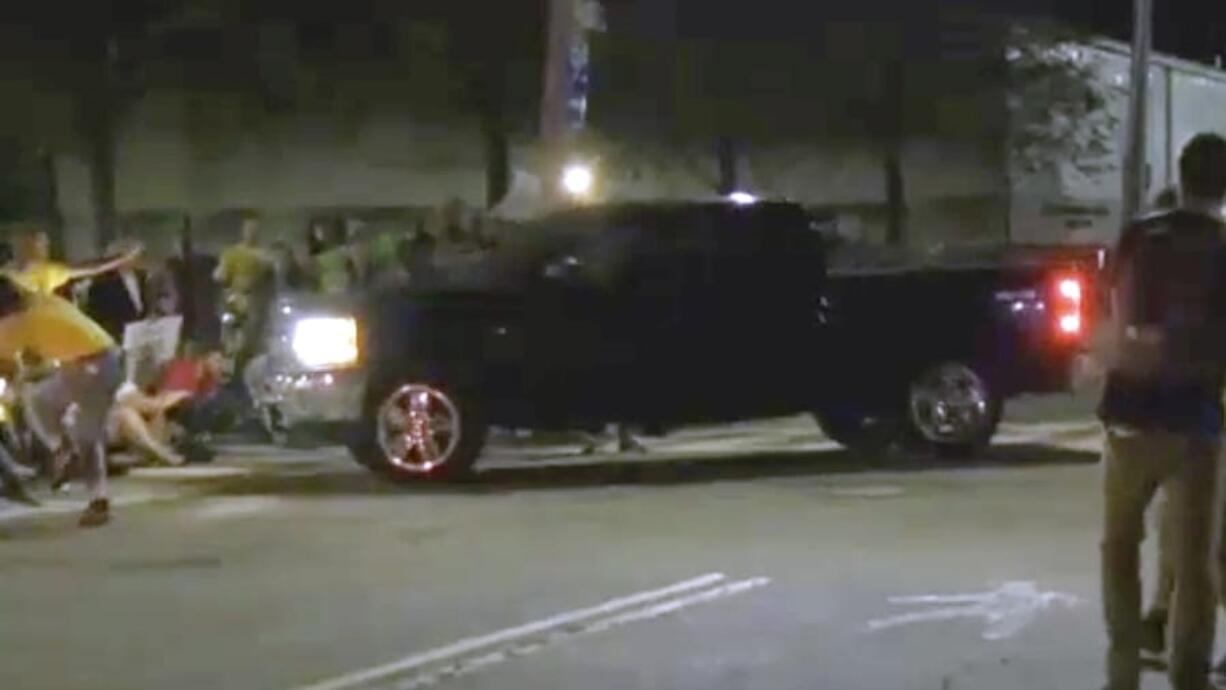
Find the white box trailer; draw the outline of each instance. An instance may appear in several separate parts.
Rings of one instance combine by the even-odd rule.
[[[1071,165],[1062,165],[1058,171],[1032,175],[1013,175],[1010,194],[1009,237],[1013,242],[1051,244],[1110,243],[1117,237],[1121,223],[1121,166],[1127,114],[1126,90],[1130,80],[1130,48],[1126,44],[1104,40],[1078,47],[1105,82],[1120,92],[1109,106],[1120,124],[1112,148],[1103,158],[1100,170],[1086,175]],[[1165,186],[1176,184],[1179,149],[1195,134],[1209,130],[1226,136],[1226,71],[1164,55],[1155,55],[1149,72],[1146,171],[1146,198],[1151,201]]]

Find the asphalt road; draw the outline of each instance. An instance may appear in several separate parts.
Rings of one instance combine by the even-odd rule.
[[[921,458],[865,458],[834,449],[799,418],[688,432],[675,441],[655,441],[650,456],[577,459],[562,449],[508,447],[495,450],[479,481],[461,486],[397,488],[374,479],[333,451],[294,452],[234,447],[218,466],[196,472],[143,472],[115,483],[123,504],[113,525],[84,533],[72,525],[71,498],[35,514],[0,510],[0,689],[25,690],[456,688],[461,689],[801,688],[1056,689],[1099,687],[1102,638],[1097,592],[1096,434],[1083,401],[1031,401],[1016,409],[998,447],[966,464],[948,464]],[[553,455],[550,464],[528,463],[533,455]],[[1165,687],[1162,677],[1150,675],[1146,687]]]

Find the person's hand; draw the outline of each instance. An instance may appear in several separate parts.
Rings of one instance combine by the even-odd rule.
[[[125,264],[131,265],[137,261],[143,254],[145,250],[143,243],[134,240],[131,245],[126,248],[122,256]]]

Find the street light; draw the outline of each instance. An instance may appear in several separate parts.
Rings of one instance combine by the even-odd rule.
[[[571,163],[563,169],[560,182],[563,191],[570,197],[577,200],[586,199],[591,195],[595,181],[595,176],[591,166],[581,163]]]

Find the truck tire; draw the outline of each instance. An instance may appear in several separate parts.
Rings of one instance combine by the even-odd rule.
[[[358,463],[396,482],[412,482],[459,479],[470,472],[486,442],[488,427],[475,397],[442,383],[402,381],[373,391],[366,405],[361,422],[352,432],[348,443],[351,454]]]
[[[959,458],[969,457],[988,446],[998,427],[1002,411],[1002,403],[988,376],[972,365],[958,361],[946,361],[929,366],[918,372],[909,385],[906,421],[908,439],[944,457]]]
[[[813,413],[820,428],[827,437],[847,449],[861,452],[878,453],[889,449],[900,437],[902,429],[902,415],[885,411],[871,411],[849,408],[833,408]]]

